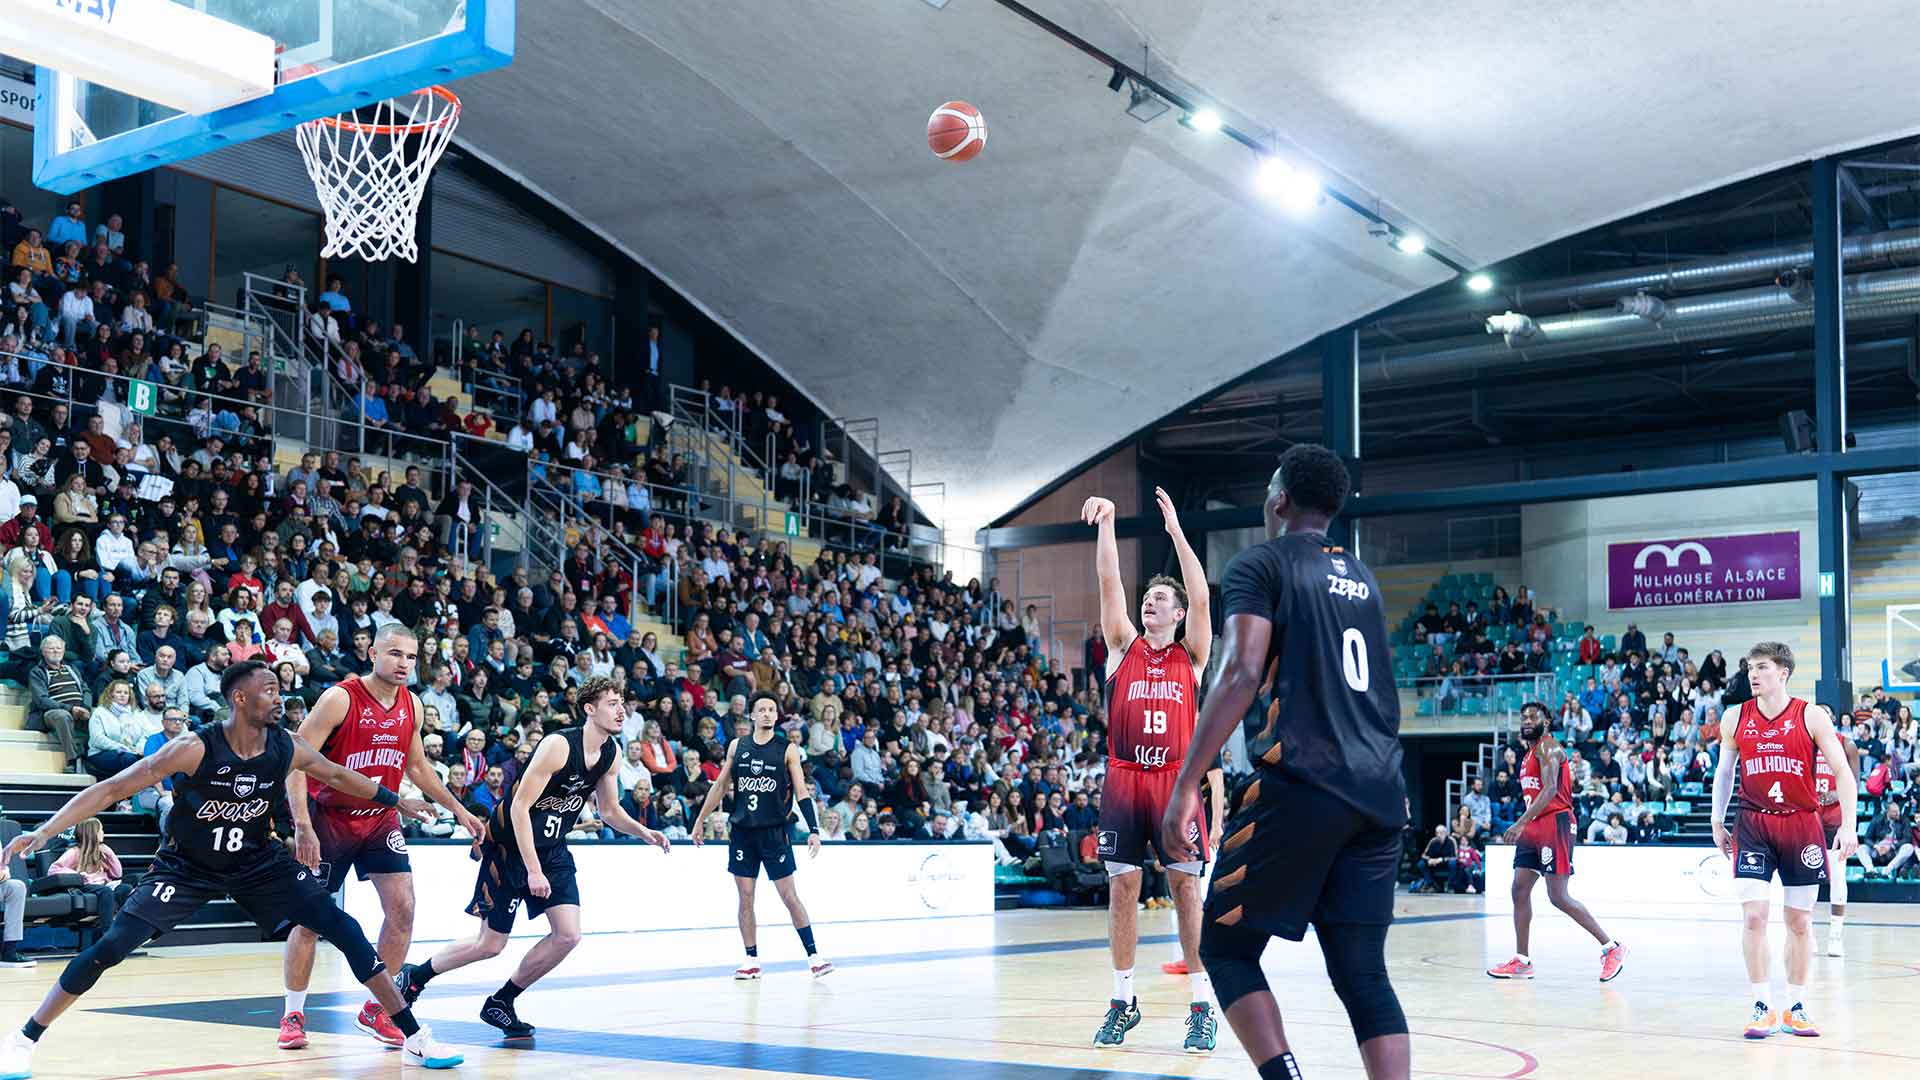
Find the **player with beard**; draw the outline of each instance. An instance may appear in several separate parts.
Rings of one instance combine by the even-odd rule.
[[[367,676],[349,676],[324,692],[299,727],[298,735],[329,759],[397,791],[404,775],[432,802],[448,809],[478,844],[486,825],[466,810],[440,780],[426,758],[419,729],[420,702],[409,689],[419,648],[414,633],[396,622],[378,632],[372,650],[373,671]],[[336,896],[345,887],[350,870],[373,883],[384,913],[378,948],[390,971],[403,967],[411,940],[414,911],[413,877],[402,825],[395,811],[331,787],[316,787],[309,807],[304,776],[290,775],[287,791],[293,821],[296,859],[316,872]],[[298,927],[290,937],[283,961],[286,1001],[277,1044],[280,1049],[301,1049],[307,1045],[304,1005],[313,966],[316,935]],[[369,1000],[354,1019],[356,1027],[387,1045],[400,1045],[402,1036],[376,1002]]]
[[[441,1045],[415,1019],[359,923],[333,903],[320,878],[298,864],[283,844],[269,835],[273,807],[290,772],[297,769],[357,797],[430,821],[433,813],[423,801],[402,798],[373,779],[331,762],[275,723],[280,713],[279,679],[267,665],[249,659],[222,671],[222,692],[230,707],[229,719],[199,725],[116,775],[77,794],[40,829],[17,836],[0,856],[0,865],[34,850],[73,825],[170,778],[176,798],[163,847],[108,930],[72,960],[26,1025],[0,1044],[0,1077],[30,1077],[31,1052],[49,1025],[137,947],[181,924],[207,903],[228,895],[274,940],[296,925],[306,926],[342,950],[351,969],[405,1035],[405,1061],[433,1069],[453,1068],[464,1060]]]
[[[450,945],[424,963],[402,967],[393,979],[408,1005],[414,1003],[432,978],[503,952],[522,903],[531,917],[546,916],[549,932],[522,957],[513,975],[482,1003],[480,1018],[510,1039],[532,1039],[536,1028],[518,1018],[515,1004],[519,995],[564,960],[580,941],[580,893],[566,839],[590,793],[596,798],[599,817],[612,828],[671,853],[666,836],[635,821],[621,808],[614,764],[619,754],[614,739],[626,721],[623,695],[610,677],[587,679],[579,695],[585,722],[544,736],[522,772],[490,814],[470,913],[485,920],[478,937]]]
[[[1548,731],[1550,713],[1544,703],[1530,702],[1522,707],[1521,737],[1526,749],[1520,770],[1520,788],[1529,801],[1520,818],[1503,833],[1502,842],[1516,845],[1512,898],[1517,953],[1509,960],[1486,971],[1496,979],[1530,979],[1535,976],[1530,956],[1533,887],[1544,876],[1550,902],[1586,930],[1602,946],[1599,982],[1609,982],[1623,971],[1627,951],[1604,932],[1590,911],[1570,894],[1575,829],[1570,761],[1563,747]]]

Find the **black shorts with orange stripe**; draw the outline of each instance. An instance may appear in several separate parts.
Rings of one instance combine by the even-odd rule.
[[[1297,941],[1303,939],[1307,925],[1333,923],[1379,925],[1391,924],[1402,841],[1400,828],[1384,827],[1327,792],[1261,769],[1234,789],[1217,867],[1206,898],[1204,936],[1216,926],[1244,926]]]
[[[547,897],[537,897],[528,889],[528,869],[516,852],[499,844],[488,842],[481,845],[481,862],[472,899],[466,912],[484,920],[489,928],[503,934],[511,933],[523,903],[529,918],[539,917],[552,907],[580,904],[574,861],[565,843],[537,849],[538,867],[548,880],[550,891]]]

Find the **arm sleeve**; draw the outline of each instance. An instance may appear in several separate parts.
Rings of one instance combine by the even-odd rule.
[[[1718,767],[1715,771],[1712,812],[1712,822],[1716,824],[1724,823],[1726,815],[1732,796],[1737,758],[1737,754],[1723,752]]]

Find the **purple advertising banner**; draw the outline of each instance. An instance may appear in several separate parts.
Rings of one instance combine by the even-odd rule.
[[[1801,598],[1800,536],[1796,531],[1608,544],[1607,556],[1608,608],[1626,609],[1793,600]]]

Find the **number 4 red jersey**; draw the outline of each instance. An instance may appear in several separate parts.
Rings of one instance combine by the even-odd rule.
[[[1813,762],[1818,752],[1804,724],[1805,699],[1792,698],[1779,715],[1769,718],[1762,713],[1758,698],[1743,702],[1738,716],[1737,741],[1741,808],[1772,814],[1790,814],[1803,811],[1818,812],[1819,802],[1815,786]]]
[[[1186,648],[1178,640],[1161,649],[1152,648],[1144,634],[1136,636],[1107,682],[1109,756],[1113,760],[1142,769],[1177,768],[1183,761],[1197,717],[1197,676]]]
[[[336,684],[348,694],[347,712],[319,752],[345,768],[368,775],[392,791],[398,791],[416,726],[411,695],[401,687],[391,706],[382,705],[358,676],[349,676]],[[313,800],[329,811],[346,814],[374,816],[388,809],[325,785],[316,783],[310,786]]]

